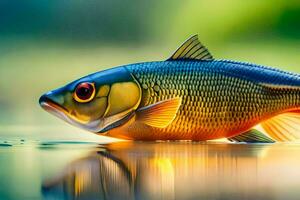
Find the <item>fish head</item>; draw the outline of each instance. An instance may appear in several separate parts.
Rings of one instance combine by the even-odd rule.
[[[125,67],[119,67],[95,73],[72,82],[62,87],[46,93],[40,97],[39,102],[42,108],[57,117],[71,124],[83,129],[93,132],[104,132],[121,125],[130,119],[131,114],[137,109],[141,101],[141,96],[142,94],[140,85]]]

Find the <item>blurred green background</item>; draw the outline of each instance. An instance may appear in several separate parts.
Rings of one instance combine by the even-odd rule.
[[[289,71],[300,72],[300,1],[268,0],[264,1],[258,0],[247,1],[233,0],[214,0],[208,1],[198,0],[174,1],[160,0],[115,0],[111,1],[97,0],[29,0],[25,1],[11,0],[0,0],[0,128],[0,136],[22,135],[26,137],[43,137],[47,136],[64,137],[68,134],[56,130],[64,130],[71,135],[78,130],[69,126],[39,108],[38,99],[41,94],[90,73],[119,65],[144,61],[163,60],[169,57],[174,50],[185,40],[193,34],[199,34],[200,39],[210,50],[216,58],[246,61],[277,67]]]

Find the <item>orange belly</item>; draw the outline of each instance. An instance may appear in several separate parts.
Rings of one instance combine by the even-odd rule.
[[[187,126],[182,126],[182,123],[178,123],[178,120],[175,119],[169,126],[163,129],[155,128],[138,122],[134,122],[128,125],[110,130],[106,135],[107,136],[123,139],[136,140],[186,140],[201,141],[218,139],[231,137],[239,134],[245,132],[250,129],[254,126],[258,124],[258,120],[252,120],[242,124],[240,123],[235,123],[241,125],[234,125],[234,123],[229,123],[226,125],[204,124],[200,126],[193,125],[191,121],[184,124]]]

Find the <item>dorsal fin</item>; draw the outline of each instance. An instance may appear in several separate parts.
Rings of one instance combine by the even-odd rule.
[[[205,46],[201,44],[198,38],[198,35],[195,35],[191,37],[178,48],[174,53],[168,60],[168,61],[177,60],[213,60],[213,57]]]

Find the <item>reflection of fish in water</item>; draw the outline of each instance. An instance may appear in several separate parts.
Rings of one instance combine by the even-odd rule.
[[[298,156],[294,148],[282,148],[282,146],[256,145],[251,146],[226,144],[198,144],[166,143],[137,143],[112,144],[107,146],[107,151],[97,153],[71,163],[60,177],[44,182],[42,192],[44,197],[67,199],[144,199],[219,199],[220,196],[224,199],[276,199],[274,195],[280,196],[287,188],[282,186],[293,176],[299,177],[292,171],[299,167],[299,161],[294,159],[290,162],[283,162],[287,159],[284,155]],[[260,154],[268,148],[270,153]],[[289,185],[292,189],[298,182],[293,185]],[[278,174],[285,175],[284,177],[278,176]],[[294,167],[289,167],[291,162]],[[269,170],[275,168],[277,170]]]
[[[258,142],[291,141],[299,138],[300,128],[300,75],[290,73],[267,67],[252,64],[214,59],[209,52],[198,40],[196,35],[187,40],[167,61],[141,63],[122,66],[89,75],[73,82],[59,89],[50,92],[40,97],[40,103],[43,108],[66,121],[72,124],[97,133],[105,133],[109,136],[128,139],[149,140],[206,140],[222,138],[226,137],[233,141]],[[258,124],[264,133],[254,130]]]
[[[49,199],[90,199],[88,200],[97,199],[132,199],[132,194],[131,187],[132,183],[130,173],[121,162],[114,158],[107,157],[104,152],[99,152],[98,154],[79,160],[74,163],[70,164],[63,174],[57,177],[43,183],[42,191],[45,197],[49,197]]]

